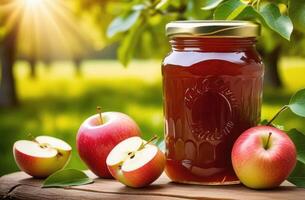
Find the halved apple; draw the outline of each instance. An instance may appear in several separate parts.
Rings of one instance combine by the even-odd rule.
[[[106,159],[106,163],[110,172],[115,179],[128,186],[137,188],[146,186],[150,184],[158,178],[162,173],[164,169],[165,163],[165,155],[154,145],[148,143],[144,140],[139,137],[131,137],[121,142],[113,148]]]
[[[47,136],[39,136],[35,138],[35,141],[22,140],[16,141],[13,147],[13,151],[15,160],[18,166],[21,170],[34,177],[43,178],[48,176],[58,170],[62,169],[67,163],[70,157],[72,149],[70,145],[63,141],[59,139],[53,137]]]

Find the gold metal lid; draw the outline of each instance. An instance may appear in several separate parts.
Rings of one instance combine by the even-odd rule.
[[[186,21],[175,21],[171,22],[166,25],[166,35],[169,37],[197,37],[195,36],[204,37],[231,37],[236,38],[255,37],[260,35],[260,25],[249,21],[229,20],[223,21],[225,20],[190,20]]]

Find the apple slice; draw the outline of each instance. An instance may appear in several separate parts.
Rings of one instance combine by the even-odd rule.
[[[36,138],[35,137],[35,141],[21,140],[15,142],[13,149],[14,157],[17,164],[20,169],[30,175],[34,177],[43,178],[48,176],[58,170],[63,168],[67,163],[70,157],[72,148],[65,142],[59,139],[53,137],[47,136],[40,136]]]
[[[165,163],[165,157],[163,153],[154,145],[150,144],[144,140],[139,137],[131,137],[121,142],[112,149],[107,158],[106,161],[108,168],[113,177],[122,183],[128,186],[137,188],[146,186],[150,184],[158,178],[162,173],[164,169]]]

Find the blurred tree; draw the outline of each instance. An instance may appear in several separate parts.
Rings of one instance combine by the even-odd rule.
[[[125,2],[126,5],[117,18],[114,19],[108,28],[108,37],[113,38],[114,41],[120,40],[120,46],[117,53],[119,59],[124,66],[127,66],[132,57],[145,56],[153,57],[156,56],[161,57],[165,55],[168,50],[167,40],[164,31],[165,24],[172,20],[197,19],[216,19],[229,20],[238,19],[251,20],[259,22],[263,25],[262,36],[259,41],[258,46],[266,65],[266,81],[271,85],[275,87],[281,87],[282,85],[278,70],[279,59],[283,55],[291,54],[295,52],[297,56],[301,53],[293,51],[300,38],[304,38],[305,28],[305,0],[275,0],[271,1],[249,0],[153,0],[137,0]],[[304,49],[304,43],[298,46]],[[293,25],[295,29],[292,35]],[[140,49],[142,51],[134,51]],[[286,42],[291,39],[291,42]]]
[[[10,106],[18,104],[17,98],[15,82],[13,71],[13,66],[16,55],[16,51],[15,50],[17,45],[16,40],[18,32],[18,25],[15,19],[20,17],[19,13],[9,20],[9,14],[12,10],[11,6],[5,10],[0,10],[0,28],[1,32],[0,39],[0,51],[1,71],[0,94],[0,105]],[[3,0],[1,3],[8,6],[9,0]],[[4,22],[8,21],[12,19],[12,22],[6,26]]]

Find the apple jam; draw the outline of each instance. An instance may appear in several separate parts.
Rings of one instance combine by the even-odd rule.
[[[259,25],[243,21],[180,21],[168,23],[166,30],[171,43],[172,50],[164,60],[162,66],[165,127],[166,157],[166,174],[175,182],[217,185],[239,183],[231,164],[231,152],[233,144],[240,134],[247,129],[259,123],[262,97],[263,73],[264,66],[261,59],[255,48],[256,37],[259,33]]]

